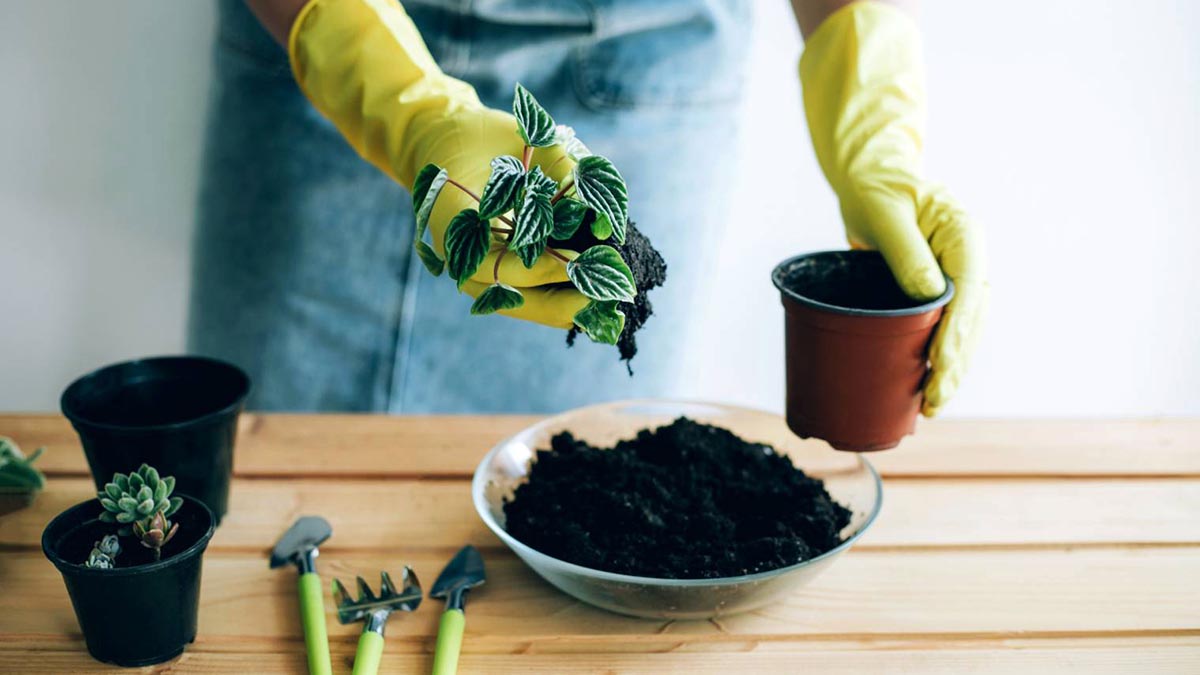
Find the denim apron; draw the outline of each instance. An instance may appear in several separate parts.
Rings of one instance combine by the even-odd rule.
[[[240,0],[219,0],[220,17],[197,220],[188,338],[190,351],[229,360],[248,370],[255,384],[249,405],[254,409],[425,412],[551,412],[616,398],[677,395],[690,316],[708,309],[699,291],[722,235],[722,200],[734,163],[736,106],[750,30],[749,2],[730,0],[413,0],[403,3],[444,71],[474,85],[485,105],[508,110],[515,80],[527,86],[559,122],[571,125],[592,150],[613,160],[629,183],[631,216],[669,263],[667,284],[649,294],[656,313],[637,336],[639,348],[630,377],[615,348],[581,339],[568,349],[564,332],[503,317],[471,317],[469,299],[444,277],[431,278],[413,254],[411,202],[404,189],[360,159],[329,122],[313,109],[292,81],[285,52],[269,38]]]

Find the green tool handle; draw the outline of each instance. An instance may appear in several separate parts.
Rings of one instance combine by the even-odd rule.
[[[310,675],[332,675],[331,659],[326,631],[322,584],[319,575],[313,571],[299,575],[298,583],[301,618],[305,637]]]
[[[378,670],[384,650],[384,637],[373,631],[364,631],[359,640],[353,666],[353,675],[375,675]]]
[[[456,675],[458,662],[465,625],[465,615],[462,609],[451,609],[444,612],[441,617],[433,665],[432,675]]]

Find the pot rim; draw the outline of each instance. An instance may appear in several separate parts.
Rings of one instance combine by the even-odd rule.
[[[928,313],[949,303],[955,293],[955,287],[953,281],[943,273],[947,289],[937,298],[912,307],[882,310],[847,307],[825,303],[802,295],[791,289],[785,287],[783,280],[784,271],[800,260],[833,254],[842,255],[846,254],[857,255],[863,254],[881,256],[877,251],[855,249],[845,250],[828,250],[805,253],[790,257],[779,263],[772,271],[772,282],[784,297],[801,305],[830,313],[853,316],[884,318],[910,316]]]
[[[209,357],[192,355],[163,355],[133,359],[109,364],[77,377],[60,395],[60,410],[74,426],[82,425],[90,429],[125,433],[130,434],[154,433],[202,425],[235,412],[243,406],[250,392],[251,382],[249,375],[239,367],[229,362]],[[68,404],[68,397],[87,382],[109,371],[139,365],[166,362],[185,362],[202,363],[229,371],[240,380],[238,391],[231,402],[220,408],[190,419],[162,424],[140,425],[114,424],[93,420],[81,414]]]
[[[61,512],[47,524],[43,531],[41,541],[43,553],[56,567],[62,573],[70,573],[75,576],[107,576],[111,577],[134,576],[153,573],[170,566],[184,562],[202,554],[215,532],[216,526],[216,519],[211,509],[200,500],[184,494],[176,494],[184,499],[185,504],[201,508],[203,513],[208,516],[208,529],[191,546],[170,557],[142,565],[104,569],[90,568],[83,564],[68,561],[58,554],[56,543],[49,540],[48,532],[60,521],[77,515],[81,511],[99,503],[94,499],[78,503]],[[76,525],[84,524],[87,520],[80,520]]]

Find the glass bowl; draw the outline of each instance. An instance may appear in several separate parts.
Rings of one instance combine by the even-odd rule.
[[[726,405],[666,400],[638,400],[615,402],[577,409],[542,421],[501,442],[488,453],[475,472],[472,487],[474,504],[483,521],[511,550],[544,579],[562,591],[586,603],[621,614],[651,618],[704,619],[748,611],[767,605],[811,580],[841,556],[869,528],[879,512],[882,500],[881,480],[871,465],[857,453],[836,452],[821,442],[801,440],[792,433],[779,415]],[[503,501],[524,481],[536,450],[549,448],[551,436],[565,430],[594,445],[610,448],[617,440],[634,437],[639,430],[667,424],[681,416],[728,429],[747,440],[768,444],[792,458],[794,464],[810,475],[823,479],[831,496],[852,511],[852,519],[842,532],[843,544],[819,556],[781,569],[741,576],[705,579],[670,579],[632,576],[587,568],[548,556],[511,537],[504,529]]]

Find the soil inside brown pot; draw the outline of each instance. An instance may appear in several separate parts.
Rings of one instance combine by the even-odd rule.
[[[506,530],[518,540],[547,555],[590,568],[655,578],[716,578],[758,573],[793,565],[833,549],[843,542],[840,533],[850,521],[851,512],[831,498],[822,481],[807,475],[768,445],[746,441],[722,428],[680,418],[668,426],[640,431],[636,438],[622,441],[608,449],[594,447],[564,432],[553,437],[550,449],[539,451],[528,478],[505,503]]]
[[[897,283],[881,256],[857,256],[851,251],[839,256],[830,255],[798,260],[787,270],[782,279],[784,287],[796,294],[821,303],[838,307],[873,310],[893,310],[917,307],[925,302],[908,297]]]

